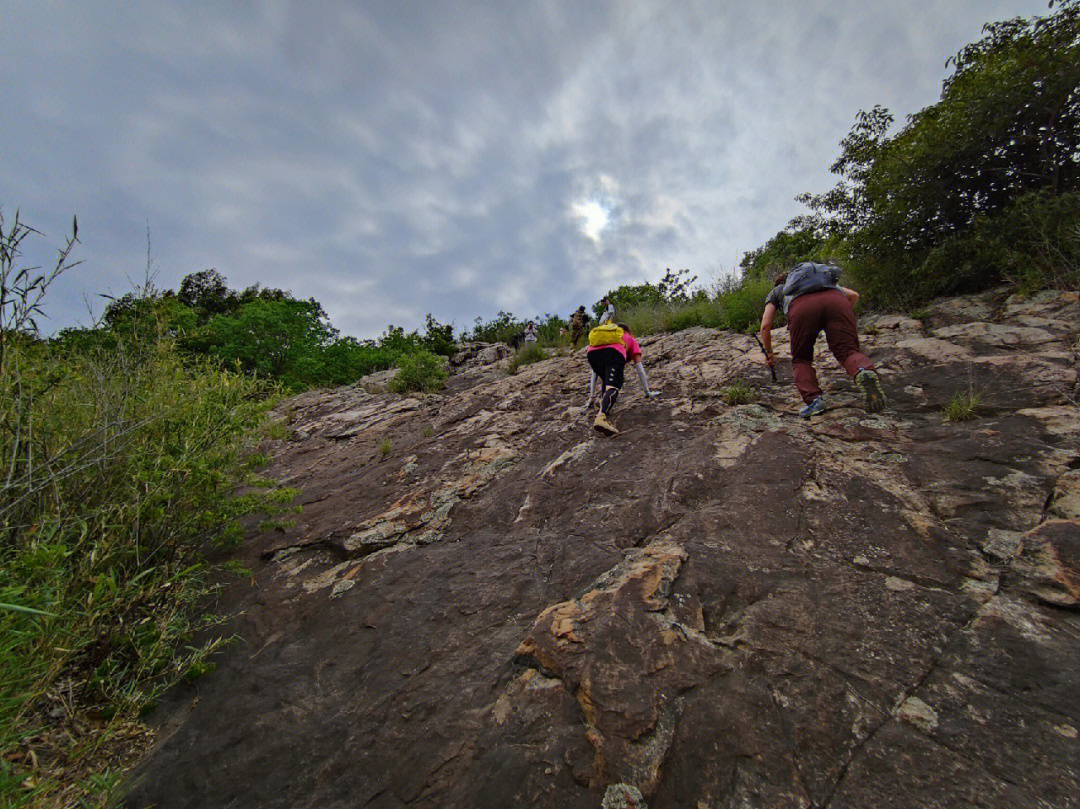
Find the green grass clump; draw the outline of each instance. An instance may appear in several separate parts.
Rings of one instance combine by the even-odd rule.
[[[393,447],[391,439],[384,437],[378,442],[378,447],[381,457],[386,458],[392,451]]]
[[[701,298],[671,305],[664,322],[665,331],[674,332],[697,326],[702,326],[712,328],[724,328],[726,324],[722,305],[715,299]]]
[[[293,432],[284,421],[275,421],[266,426],[265,433],[267,438],[273,440],[287,441],[292,439]]]
[[[952,422],[960,422],[973,420],[978,418],[980,409],[983,403],[981,395],[973,391],[957,392],[943,410],[945,419]]]
[[[449,373],[445,358],[425,350],[421,350],[414,353],[401,356],[397,361],[398,372],[389,383],[390,390],[402,394],[409,392],[433,392],[444,389]]]
[[[771,289],[770,282],[750,279],[723,284],[711,297],[703,291],[692,297],[661,302],[655,302],[629,307],[619,318],[627,323],[637,337],[664,332],[675,332],[694,327],[722,329],[744,333],[757,329],[764,310],[765,298]]]
[[[722,389],[721,393],[727,404],[732,406],[744,404],[751,402],[755,398],[754,389],[742,379],[736,379],[732,384]]]
[[[526,343],[520,347],[512,359],[508,367],[508,373],[512,375],[516,373],[521,367],[547,359],[548,356],[544,349],[540,347],[538,343]]]
[[[665,304],[641,304],[636,306],[628,307],[625,312],[619,313],[619,320],[630,326],[633,334],[638,337],[659,333],[666,331],[666,316],[670,307]]]

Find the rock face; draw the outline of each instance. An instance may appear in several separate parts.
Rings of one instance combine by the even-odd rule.
[[[355,388],[301,395],[287,407],[294,440],[278,444],[269,474],[303,490],[299,522],[287,532],[253,536],[241,551],[255,575],[227,591],[239,639],[219,657],[217,672],[178,690],[159,712],[159,743],[131,780],[130,807],[584,807],[647,805],[653,809],[740,807],[1070,807],[1080,794],[1080,426],[1075,400],[1078,296],[1051,292],[1024,300],[999,293],[938,302],[923,322],[897,316],[863,318],[864,348],[878,364],[892,406],[880,417],[864,414],[853,386],[821,345],[818,366],[831,409],[810,424],[799,419],[783,330],[776,334],[781,384],[772,385],[753,338],[702,329],[643,339],[646,365],[661,399],[644,400],[631,374],[614,416],[622,434],[610,440],[593,432],[584,409],[586,368],[582,353],[539,362],[509,377],[480,348],[463,358],[444,395],[406,399]],[[976,420],[948,423],[942,409],[957,392],[980,397]],[[740,379],[754,388],[754,402],[730,407],[725,389]]]

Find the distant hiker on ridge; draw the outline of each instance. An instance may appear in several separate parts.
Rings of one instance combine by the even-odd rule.
[[[588,325],[590,319],[586,313],[584,305],[581,305],[571,316],[569,321],[570,329],[570,338],[572,347],[576,349],[578,341],[585,335]]]
[[[523,341],[526,345],[538,342],[538,331],[534,321],[529,321],[524,331]]]
[[[836,266],[803,262],[789,272],[778,275],[774,281],[775,286],[767,297],[761,324],[761,339],[766,355],[766,363],[771,367],[774,363],[771,330],[776,310],[781,309],[788,317],[793,374],[797,389],[805,404],[798,414],[805,419],[824,412],[828,408],[813,365],[814,349],[818,335],[824,330],[830,351],[855,383],[864,398],[866,410],[872,414],[883,410],[887,401],[873,364],[859,349],[856,321],[853,307],[860,297],[856,291],[838,285],[840,270]]]
[[[600,318],[599,323],[601,325],[614,321],[615,317],[615,308],[609,297],[604,297],[601,302],[604,310]]]
[[[587,358],[593,374],[590,378],[590,406],[594,398],[594,383],[597,377],[601,382],[600,410],[594,422],[594,428],[608,435],[615,435],[619,432],[608,417],[615,404],[624,381],[624,368],[628,357],[640,368],[641,348],[626,324],[607,323],[598,326],[590,331]],[[648,397],[655,394],[648,392],[647,382],[642,368],[639,373]]]

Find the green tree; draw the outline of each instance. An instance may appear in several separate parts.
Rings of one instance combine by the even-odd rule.
[[[476,318],[473,328],[465,337],[470,340],[482,342],[504,342],[508,344],[513,336],[523,330],[525,324],[510,313],[500,310],[495,317],[485,322],[480,316]]]
[[[239,304],[236,294],[228,287],[225,278],[214,268],[186,275],[181,283],[177,296],[179,300],[197,313],[203,322],[216,315],[234,312]]]
[[[770,281],[778,274],[786,271],[801,261],[816,260],[818,252],[825,239],[811,228],[796,229],[790,227],[779,232],[763,246],[745,254],[740,263],[743,278],[761,281],[766,280]]]
[[[429,313],[425,316],[425,332],[421,342],[422,346],[427,350],[435,354],[446,356],[452,356],[456,350],[456,343],[453,336],[453,324],[442,324]]]
[[[338,333],[329,324],[322,306],[313,299],[306,301],[291,299],[277,301],[257,299],[240,307],[235,316],[220,315],[211,319],[206,328],[208,352],[246,371],[277,379],[289,388],[298,389],[310,384],[322,384],[325,380],[322,365],[325,350],[334,343]]]
[[[993,226],[985,224],[1010,215],[1027,195],[1064,196],[1080,190],[1080,1],[1063,0],[1051,16],[1005,21],[984,26],[984,38],[962,49],[950,62],[954,72],[944,82],[940,101],[911,116],[900,131],[889,137],[892,115],[880,107],[861,113],[831,170],[841,178],[836,187],[824,195],[803,197],[813,213],[795,224],[844,238],[863,288],[880,303],[903,305],[938,294],[979,289],[1000,279],[1002,271],[992,237]],[[979,254],[962,268],[944,265],[942,248],[950,255]],[[1060,205],[1023,206],[1028,218],[1037,210],[1047,215],[1059,215]],[[1034,230],[1046,234],[1061,232],[1061,221],[1041,221]]]

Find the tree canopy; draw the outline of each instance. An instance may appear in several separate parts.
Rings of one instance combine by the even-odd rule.
[[[895,117],[881,106],[860,113],[831,169],[840,181],[827,193],[800,197],[812,210],[742,261],[744,272],[758,276],[769,261],[811,258],[803,249],[831,237],[871,298],[882,305],[904,305],[938,294],[975,290],[1008,277],[1028,286],[1076,282],[1080,255],[1080,43],[1080,1],[1064,0],[1050,4],[1057,11],[1047,16],[986,24],[983,37],[951,57],[939,101],[908,117],[903,127],[891,135]]]

